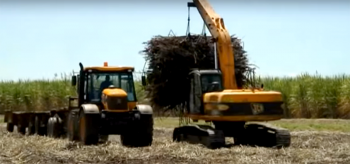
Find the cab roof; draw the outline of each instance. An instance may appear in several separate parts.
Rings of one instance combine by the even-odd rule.
[[[105,61],[104,66],[98,66],[84,67],[84,71],[92,70],[93,71],[114,71],[119,72],[117,71],[123,72],[125,71],[132,72],[134,71],[134,67],[126,66],[108,66],[108,63],[106,62]]]

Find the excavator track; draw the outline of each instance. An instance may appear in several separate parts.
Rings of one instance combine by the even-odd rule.
[[[198,125],[194,124],[192,125],[188,125],[175,128],[173,132],[173,141],[177,142],[181,142],[184,141],[193,144],[201,144],[207,147],[208,148],[213,149],[220,148],[225,146],[225,137],[223,133],[223,131],[214,129],[213,127],[206,125]]]
[[[173,141],[179,142],[184,141],[193,144],[201,144],[211,149],[226,147],[225,137],[234,137],[234,145],[242,145],[264,147],[269,147],[276,148],[289,147],[291,142],[291,137],[289,131],[285,129],[277,127],[267,124],[255,124],[247,124],[242,128],[236,128],[238,127],[229,130],[233,132],[233,135],[228,133],[227,129],[221,129],[223,128],[216,129],[210,126],[206,125],[195,125],[197,124],[183,126],[175,128],[173,132]]]
[[[252,146],[273,147],[280,148],[285,147],[289,147],[291,143],[291,137],[290,133],[287,129],[271,126],[273,125],[265,124],[259,124],[256,123],[252,124],[247,124],[242,132],[235,136],[234,135],[235,144],[248,145]]]

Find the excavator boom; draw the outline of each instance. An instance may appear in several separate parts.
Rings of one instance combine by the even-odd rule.
[[[218,56],[219,66],[222,73],[223,83],[223,87],[226,89],[237,89],[237,86],[235,74],[234,57],[232,47],[231,37],[230,37],[229,33],[225,27],[223,18],[222,18],[217,14],[215,12],[207,0],[193,0],[193,3],[191,2],[188,3],[188,7],[196,7],[204,21],[216,43],[217,55]]]

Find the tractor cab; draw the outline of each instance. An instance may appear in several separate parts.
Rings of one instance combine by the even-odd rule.
[[[133,76],[134,67],[109,67],[106,61],[103,67],[87,67],[83,68],[81,64],[81,69],[79,75],[72,75],[72,84],[73,86],[77,85],[77,91],[79,98],[79,105],[86,103],[91,103],[96,104],[106,109],[121,109],[125,110],[128,109],[128,102],[137,102],[134,85]]]
[[[120,135],[121,143],[126,146],[138,147],[139,146],[148,146],[152,144],[153,138],[153,110],[150,105],[140,104],[137,103],[136,95],[134,86],[133,75],[134,67],[110,66],[109,67],[106,61],[103,66],[89,67],[83,67],[82,63],[79,63],[80,71],[78,75],[72,75],[72,85],[77,87],[78,98],[74,98],[79,101],[77,106],[70,109],[67,118],[67,133],[70,141],[80,141],[84,144],[96,144],[101,141],[104,142],[108,140],[108,135]]]

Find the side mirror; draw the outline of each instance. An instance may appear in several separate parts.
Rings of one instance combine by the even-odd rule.
[[[72,86],[75,86],[77,82],[77,76],[73,75],[71,81]]]
[[[145,86],[146,86],[146,77],[144,76],[142,76],[142,85]]]

